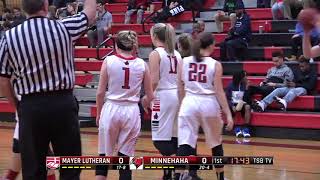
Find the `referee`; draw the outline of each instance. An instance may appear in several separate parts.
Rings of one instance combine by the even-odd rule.
[[[84,10],[79,14],[65,19],[61,21],[50,20],[46,17],[48,13],[48,0],[22,0],[22,5],[23,9],[28,15],[28,19],[20,25],[6,32],[4,37],[0,41],[0,86],[4,95],[17,109],[20,121],[19,139],[20,143],[22,164],[22,175],[24,180],[46,180],[46,155],[48,151],[49,142],[51,142],[55,155],[60,156],[81,156],[81,144],[78,117],[78,109],[76,100],[73,95],[73,89],[75,82],[73,49],[73,41],[77,40],[94,20],[96,12],[96,0],[86,0],[84,4]],[[60,170],[60,179],[79,179],[80,174],[80,170]],[[22,100],[18,103],[14,95],[15,93],[21,95]]]

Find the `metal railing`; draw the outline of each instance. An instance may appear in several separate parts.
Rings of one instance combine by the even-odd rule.
[[[105,39],[105,40],[96,47],[97,57],[98,60],[102,60],[106,58],[108,56],[112,54],[115,50],[115,40],[111,34]],[[112,42],[112,50],[106,54],[101,58],[99,57],[101,57],[100,54],[100,48],[104,46],[105,46],[105,44],[109,41],[111,40]]]

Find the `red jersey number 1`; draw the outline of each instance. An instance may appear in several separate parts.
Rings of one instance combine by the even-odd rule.
[[[124,80],[124,85],[121,87],[124,89],[130,89],[129,82],[130,73],[130,69],[125,67],[121,68],[123,69],[125,73]]]
[[[170,69],[169,73],[172,74],[177,74],[177,66],[178,62],[176,56],[171,56],[173,57],[169,56],[168,57],[170,61]]]

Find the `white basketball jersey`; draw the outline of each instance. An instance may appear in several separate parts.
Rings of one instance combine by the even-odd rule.
[[[182,60],[181,56],[179,52],[175,50],[174,52],[174,56],[172,57],[169,56],[169,55],[163,47],[159,47],[154,50],[157,51],[159,53],[160,57],[160,79],[158,83],[157,90],[170,89],[176,89],[177,87],[177,69],[178,63]]]
[[[206,95],[215,94],[214,87],[214,80],[215,68],[216,60],[215,60],[210,57],[204,57],[202,62],[196,62],[193,56],[190,56],[183,59],[183,69],[182,71],[183,75],[183,79],[185,86],[185,91],[194,94]]]
[[[106,96],[108,100],[118,101],[121,102],[125,101],[130,102],[139,102],[140,98],[140,92],[142,84],[144,78],[144,74],[146,69],[144,60],[135,57],[131,58],[126,58],[119,55],[114,55],[106,57],[105,61],[107,61],[108,86],[107,94]]]

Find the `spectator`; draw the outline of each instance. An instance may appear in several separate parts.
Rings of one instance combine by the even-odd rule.
[[[292,51],[291,58],[286,58],[287,60],[292,61],[296,61],[298,57],[303,54],[302,53],[300,50],[302,49],[302,41],[304,33],[302,25],[299,22],[296,24],[295,33],[292,37]],[[318,44],[319,44],[319,33],[317,29],[317,28],[314,27],[311,31],[310,37],[311,45],[314,46]]]
[[[191,56],[192,37],[188,33],[184,33],[180,35],[179,36],[177,42],[177,44],[178,50],[182,57],[182,58]]]
[[[249,125],[251,117],[251,109],[250,105],[246,103],[244,98],[246,97],[245,94],[247,94],[248,85],[247,80],[247,74],[245,71],[236,72],[233,76],[232,82],[228,85],[226,92],[227,99],[229,104],[229,106],[234,117],[237,112],[241,112],[242,117],[244,118],[245,122],[244,129],[243,127],[242,131],[240,127],[235,127],[235,133],[236,137],[238,137],[242,136],[246,138],[247,137],[251,137],[250,132]]]
[[[191,34],[193,39],[198,39],[198,35],[203,32],[204,32],[205,27],[205,23],[203,21],[199,21],[195,23],[194,23],[192,27],[192,31]]]
[[[137,24],[142,24],[143,17],[144,11],[148,8],[150,3],[152,3],[148,0],[129,0],[128,3],[128,9],[125,15],[125,24],[129,24],[131,19],[131,17],[135,12],[137,15]]]
[[[257,7],[260,8],[270,8],[270,1],[272,0],[257,0]]]
[[[272,0],[271,2],[272,8],[272,12],[273,20],[276,20],[283,19],[284,11],[283,0]]]
[[[77,12],[76,13],[77,5],[76,3],[68,3],[67,6],[67,12],[66,16],[72,16],[76,14]]]
[[[2,17],[2,21],[6,21],[7,20],[7,16],[10,15],[11,15],[11,10],[7,8],[4,8],[3,10]]]
[[[5,31],[9,30],[10,28],[11,30],[11,23],[9,21],[5,21],[2,25],[2,27],[0,33],[0,39],[3,35],[4,36]]]
[[[26,16],[22,13],[21,9],[17,7],[16,7],[14,8],[13,9],[13,16],[14,14],[13,20],[12,27],[14,27],[20,24],[26,20]]]
[[[224,6],[222,10],[219,10],[215,16],[214,17],[216,23],[217,29],[219,33],[223,31],[222,22],[223,21],[229,21],[229,19],[231,23],[231,27],[230,28],[234,27],[234,26],[236,19],[236,15],[235,10],[238,2],[239,3],[243,3],[242,0],[225,0]]]
[[[108,33],[109,29],[111,28],[112,22],[112,17],[111,13],[105,10],[104,6],[100,1],[97,5],[97,14],[96,25],[96,29],[93,30],[89,30],[87,34],[90,44],[91,47],[96,47],[96,46],[101,44],[104,40],[104,38]]]
[[[57,9],[64,7],[66,7],[68,3],[71,3],[76,1],[74,0],[53,0],[53,5],[57,7]]]
[[[279,51],[276,51],[272,53],[272,60],[275,66],[269,69],[266,77],[264,81],[259,84],[261,85],[257,86],[249,86],[248,91],[248,97],[246,97],[247,103],[251,104],[252,106],[256,105],[251,103],[251,99],[254,94],[260,94],[264,97],[270,94],[275,89],[280,87],[284,87],[287,82],[289,82],[293,81],[294,76],[292,71],[288,66],[284,64],[283,55],[283,53]]]
[[[229,31],[229,35],[228,36],[223,43],[220,44],[221,49],[220,50],[221,60],[224,61],[228,60],[231,61],[243,60],[245,58],[244,55],[248,47],[248,42],[250,41],[251,37],[251,21],[249,15],[245,12],[244,8],[244,4],[240,1],[237,5],[236,12],[237,19],[235,24],[233,28]]]
[[[283,0],[284,12],[284,18],[287,19],[291,20],[293,19],[291,11],[291,7],[299,8],[300,7],[304,9],[313,7],[315,5],[313,0]]]
[[[182,6],[180,1],[171,1],[166,2],[170,5],[169,6],[164,6],[163,4],[163,8],[157,11],[156,15],[152,18],[152,20],[155,24],[156,23],[166,22],[168,18],[176,16],[184,12],[185,10],[183,6]],[[170,2],[170,4],[169,3]]]
[[[56,14],[56,7],[52,5],[51,6],[50,5],[48,9],[48,13],[47,17],[52,20],[56,20],[57,19]]]
[[[262,100],[260,101],[256,101],[256,103],[255,107],[258,111],[263,112],[269,104],[270,104],[275,100],[278,102],[282,110],[286,110],[288,103],[291,103],[296,97],[308,94],[311,95],[315,89],[317,80],[317,75],[316,71],[312,70],[310,66],[309,59],[302,57],[300,59],[299,66],[299,70],[294,73],[294,77],[295,75],[294,81],[290,81],[286,82],[285,87],[275,89],[272,93],[267,96]],[[284,98],[279,98],[282,97]]]

